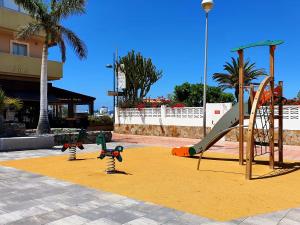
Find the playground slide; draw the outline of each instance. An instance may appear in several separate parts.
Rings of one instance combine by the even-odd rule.
[[[239,105],[235,104],[215,125],[212,129],[203,140],[202,140],[197,144],[191,147],[185,147],[175,148],[172,150],[172,154],[178,156],[186,156],[184,157],[192,156],[196,154],[198,154],[207,150],[218,141],[225,135],[234,127],[239,124]],[[245,104],[245,116],[249,116],[249,114],[247,110],[249,104]]]

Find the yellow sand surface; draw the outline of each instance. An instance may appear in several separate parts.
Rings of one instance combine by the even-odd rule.
[[[235,156],[217,153],[205,153],[205,157],[201,163],[201,171],[196,171],[197,159],[193,158],[183,158],[172,156],[169,148],[148,147],[136,149],[126,149],[122,155],[125,162],[117,164],[117,169],[128,174],[108,175],[104,173],[106,161],[97,159],[97,153],[79,154],[78,158],[83,160],[67,161],[68,155],[0,162],[1,165],[7,166],[68,181],[104,191],[116,193],[140,200],[147,201],[213,219],[223,221],[300,206],[300,170],[291,168],[272,172],[267,165],[254,165],[254,176],[262,176],[266,178],[246,181],[244,176],[245,166],[239,166]],[[297,163],[288,163],[292,167]],[[268,175],[279,175],[273,177]]]

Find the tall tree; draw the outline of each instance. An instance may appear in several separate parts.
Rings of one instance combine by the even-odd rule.
[[[144,58],[141,53],[137,53],[133,50],[119,60],[119,64],[123,64],[124,65],[123,69],[122,69],[126,76],[126,88],[124,91],[124,100],[129,102],[134,103],[146,97],[152,86],[155,83],[162,77],[162,71],[157,69],[150,58]]]
[[[177,101],[184,103],[186,106],[191,107],[196,107],[203,106],[203,89],[204,85],[202,84],[191,84],[187,82],[181,85],[175,86],[174,91],[174,100]],[[212,103],[217,103],[234,102],[234,97],[232,94],[228,93],[224,93],[221,88],[217,87],[209,86],[207,86],[207,102]]]
[[[235,96],[238,101],[239,91],[239,58],[236,59],[232,57],[232,63],[226,62],[227,63],[223,66],[224,70],[228,73],[217,73],[213,74],[213,79],[219,83],[219,87],[223,89],[221,90],[230,89],[234,89],[235,91]],[[264,69],[256,69],[255,67],[255,63],[250,63],[250,61],[246,61],[244,65],[244,85],[250,85],[251,82],[261,76],[263,76],[267,75]]]
[[[48,117],[48,107],[47,88],[48,76],[47,72],[48,52],[49,48],[57,45],[60,49],[62,62],[66,62],[66,41],[72,46],[75,52],[79,57],[81,59],[86,58],[87,54],[87,50],[84,43],[82,41],[73,31],[61,25],[62,20],[67,18],[68,16],[85,13],[85,0],[50,0],[49,4],[41,0],[14,0],[16,4],[22,6],[34,20],[19,29],[16,35],[18,39],[28,39],[41,33],[44,37],[43,44],[40,85],[40,112],[37,130],[37,134],[46,134],[50,132],[50,127]]]

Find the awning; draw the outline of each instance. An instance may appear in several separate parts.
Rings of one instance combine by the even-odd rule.
[[[5,94],[10,97],[15,98],[17,98],[25,102],[31,101],[32,102],[39,102],[40,100],[40,93],[36,91],[13,91],[15,92],[6,91]],[[59,101],[53,94],[49,93],[48,94],[48,103],[55,102]]]

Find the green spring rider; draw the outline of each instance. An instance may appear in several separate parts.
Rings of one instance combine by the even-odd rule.
[[[97,136],[96,141],[97,145],[101,145],[102,148],[99,156],[97,157],[102,160],[107,157],[107,166],[106,173],[109,174],[114,174],[118,172],[115,168],[115,159],[116,159],[120,162],[124,161],[121,155],[121,152],[123,152],[124,148],[123,146],[116,146],[115,149],[107,149],[105,137],[105,134],[102,132]]]

